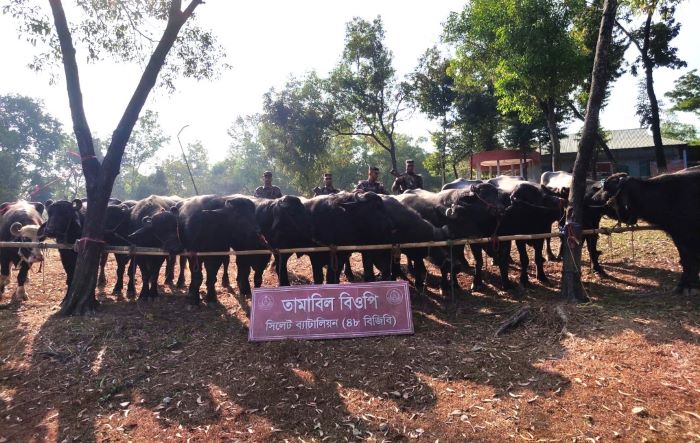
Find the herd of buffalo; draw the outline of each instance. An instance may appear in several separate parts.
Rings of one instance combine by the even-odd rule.
[[[572,178],[566,172],[546,172],[538,185],[516,177],[502,176],[487,181],[455,180],[436,193],[418,189],[396,196],[343,192],[308,199],[289,195],[276,199],[263,199],[241,195],[209,195],[186,198],[151,196],[139,201],[110,200],[106,215],[103,240],[112,245],[162,248],[172,257],[116,255],[117,273],[114,294],[122,294],[124,274],[128,269],[127,297],[135,298],[134,271],[138,267],[142,278],[141,299],[158,296],[157,278],[166,260],[166,283],[174,284],[175,253],[190,252],[181,257],[177,287],[185,287],[184,266],[188,264],[191,276],[187,301],[194,306],[200,302],[200,288],[204,280],[202,264],[206,270],[206,303],[217,303],[215,287],[218,269],[224,267],[222,284],[229,287],[228,256],[197,256],[202,252],[262,249],[271,251],[267,255],[237,256],[237,284],[242,295],[251,294],[250,273],[255,287],[262,285],[262,275],[273,255],[280,285],[290,285],[287,269],[288,254],[280,254],[278,250],[328,245],[332,251],[308,253],[312,266],[314,283],[337,283],[343,268],[351,281],[350,252],[336,250],[334,246],[349,245],[396,244],[549,232],[554,221],[563,224]],[[603,214],[630,225],[642,219],[668,232],[678,250],[683,270],[675,292],[697,295],[700,285],[700,166],[643,180],[619,172],[602,181],[587,181],[582,228],[597,228]],[[83,200],[48,202],[42,203],[20,201],[0,204],[0,241],[36,242],[51,237],[59,243],[73,244],[81,238],[86,206]],[[441,271],[441,290],[446,291],[456,284],[456,272],[468,270],[463,248],[431,247],[398,249],[362,251],[363,277],[367,282],[375,279],[375,267],[382,279],[406,278],[399,264],[399,252],[406,255],[416,288],[421,289],[426,282],[425,258],[434,263]],[[15,297],[26,298],[24,286],[30,265],[44,260],[40,247],[21,248],[0,248],[0,297],[8,283],[11,263],[19,267]],[[472,288],[482,287],[483,249],[498,263],[502,288],[514,288],[508,277],[511,241],[497,241],[482,245],[469,245],[475,259]],[[520,260],[519,284],[528,286],[528,245],[534,248],[537,280],[548,281],[544,269],[544,240],[515,241]],[[60,256],[70,286],[77,259],[77,252],[62,248]],[[597,236],[585,237],[594,271],[604,275],[596,246]],[[101,265],[98,284],[104,285],[106,254]],[[555,258],[547,243],[548,256]]]

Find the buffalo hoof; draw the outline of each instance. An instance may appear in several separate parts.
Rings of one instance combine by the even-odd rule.
[[[700,290],[697,288],[678,285],[673,289],[672,293],[676,295],[692,296],[696,296],[700,294]]]
[[[547,276],[545,275],[540,275],[542,276],[537,276],[537,280],[541,283],[547,285],[551,283],[551,282]]]
[[[136,294],[135,290],[127,290],[126,295],[127,299],[132,300],[133,300],[136,298]]]
[[[166,279],[163,284],[164,286],[173,287],[174,285],[174,281],[171,279]]]
[[[470,291],[475,291],[479,292],[484,290],[485,286],[483,283],[484,282],[473,282],[470,288],[472,290]]]
[[[118,301],[123,301],[124,299],[124,297],[122,291],[118,290],[114,290],[112,293],[112,294],[116,299]]]
[[[185,289],[185,284],[184,280],[182,281],[178,280],[178,282],[176,284],[176,288],[179,289]]]
[[[609,276],[605,270],[601,268],[594,268],[593,271],[599,278],[608,278]]]
[[[12,297],[13,301],[27,301],[28,299],[24,286],[18,286],[16,290]]]

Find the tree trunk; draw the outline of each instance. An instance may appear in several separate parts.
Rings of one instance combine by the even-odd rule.
[[[552,163],[552,170],[557,171],[561,170],[560,149],[560,143],[558,135],[558,130],[557,126],[555,109],[553,100],[549,100],[542,103],[542,107],[547,123],[548,130],[552,147],[551,157]]]
[[[391,169],[399,174],[400,172],[397,167],[396,148],[393,136],[389,136],[389,143],[390,147],[389,151],[391,160]]]
[[[98,267],[104,244],[102,241],[105,212],[115,179],[119,173],[123,152],[142,108],[150,92],[155,85],[158,75],[168,53],[175,41],[181,28],[202,0],[192,0],[185,10],[181,11],[181,1],[173,0],[170,6],[167,25],[161,38],[151,57],[112,137],[111,143],[101,164],[95,155],[92,139],[85,115],[74,46],[61,0],[49,0],[53,15],[62,53],[72,119],[80,153],[88,201],[88,206],[82,236],[78,243],[79,252],[73,281],[62,303],[60,315],[82,314],[92,311],[97,305],[95,294]]]
[[[655,150],[657,169],[659,173],[663,173],[667,172],[667,165],[665,155],[663,148],[663,143],[661,135],[659,110],[658,101],[655,94],[654,86],[652,62],[645,55],[644,60],[646,79],[646,88],[649,100],[651,113],[651,127]]]
[[[444,186],[446,181],[446,167],[445,160],[446,156],[447,134],[447,120],[446,115],[444,115],[442,124],[443,134],[441,142],[440,162],[441,176],[442,181],[441,185]]]
[[[566,236],[563,240],[564,250],[562,280],[562,296],[569,302],[585,301],[589,300],[583,289],[581,278],[581,251],[582,245],[581,226],[587,171],[592,159],[599,122],[599,114],[601,105],[604,99],[607,81],[606,68],[608,52],[612,37],[612,32],[617,6],[617,0],[605,0],[597,44],[592,76],[591,86],[584,125],[573,172],[573,181],[569,199],[569,206],[565,228]]]
[[[616,172],[619,170],[617,162],[612,152],[603,137],[597,132],[596,138],[598,143],[602,149],[607,158],[610,162],[612,166],[612,172]],[[570,108],[573,112],[576,118],[582,121],[585,121],[585,117],[581,114],[572,101],[568,102]]]

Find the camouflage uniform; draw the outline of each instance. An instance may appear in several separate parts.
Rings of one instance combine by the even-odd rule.
[[[314,196],[335,194],[341,191],[333,187],[329,187],[323,186],[325,187],[315,187],[313,190]]]
[[[265,187],[261,186],[255,189],[254,195],[259,198],[274,199],[281,198],[282,196],[281,190],[276,186]]]
[[[355,190],[362,192],[373,192],[377,194],[387,194],[382,183],[378,181],[372,182],[368,180],[361,180],[357,185]]]
[[[405,173],[397,177],[394,182],[392,186],[392,191],[399,194],[412,189],[423,189],[423,183],[422,176],[414,173],[413,174]]]

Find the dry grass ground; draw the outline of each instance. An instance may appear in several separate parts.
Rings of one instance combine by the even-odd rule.
[[[537,283],[518,300],[495,289],[496,269],[490,266],[485,293],[459,293],[455,302],[448,302],[434,290],[438,279],[431,279],[432,289],[423,296],[413,293],[415,335],[351,340],[247,343],[247,319],[238,297],[220,289],[222,308],[186,311],[183,292],[163,287],[164,296],[152,303],[122,302],[106,294],[98,314],[88,318],[54,318],[64,291],[63,275],[56,252],[50,256],[44,274],[32,274],[28,289],[30,299],[16,309],[0,311],[0,441],[341,441],[345,440],[400,441],[416,439],[423,441],[700,441],[700,299],[669,295],[680,270],[676,250],[661,232],[643,232],[634,235],[622,234],[599,244],[610,279],[600,279],[584,269],[585,285],[592,303],[565,307],[568,322],[565,329],[555,311],[560,264],[546,263],[553,284],[544,286]],[[494,337],[499,324],[524,301],[530,304],[535,318],[507,334]],[[295,283],[307,282],[311,275],[307,260],[291,259]],[[274,273],[267,270],[264,285],[275,285]],[[467,288],[472,278],[463,274],[460,286]]]

